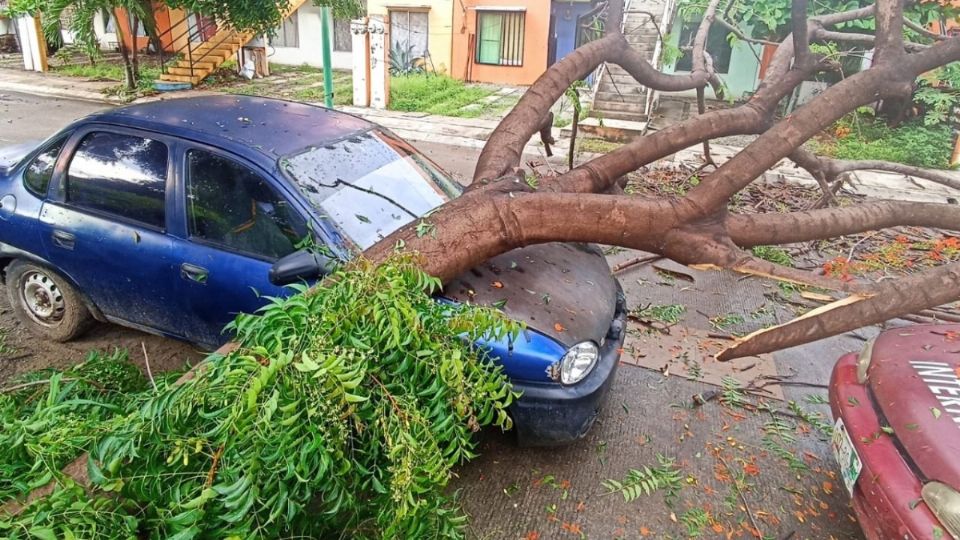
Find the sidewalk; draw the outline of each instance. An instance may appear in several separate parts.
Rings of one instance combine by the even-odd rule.
[[[414,112],[402,112],[341,105],[338,110],[361,117],[390,129],[403,138],[413,141],[452,145],[474,149],[481,149],[500,121],[491,119],[447,117]],[[123,103],[120,99],[102,94],[105,88],[116,85],[112,82],[87,81],[53,75],[0,68],[0,92],[6,91],[100,102],[118,105]],[[897,174],[868,171],[857,171],[845,188],[871,197],[926,202],[946,202],[947,197],[958,197],[954,190],[921,179],[917,180]],[[767,180],[781,179],[804,184],[814,184],[813,178],[805,171],[784,160],[764,175]],[[160,94],[138,99],[134,103],[221,94],[215,91],[202,89]],[[696,145],[663,159],[661,163],[701,162],[702,148]],[[561,135],[561,129],[553,129],[558,142],[553,146],[554,156],[548,162],[554,165],[563,165],[569,146],[569,138]],[[711,148],[714,159],[720,165],[742,149],[738,146],[712,143]],[[547,159],[538,137],[534,136],[524,149],[525,159]],[[592,158],[595,154],[579,153],[576,160],[581,163]],[[952,172],[956,177],[960,180],[960,172]]]
[[[118,105],[124,103],[121,99],[102,93],[106,89],[117,84],[113,81],[87,81],[76,78],[59,76],[48,73],[31,72],[20,70],[2,68],[0,72],[0,92],[16,92],[34,95],[42,95],[88,101],[109,103]]]

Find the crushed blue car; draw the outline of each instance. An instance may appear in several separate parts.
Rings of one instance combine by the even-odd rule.
[[[350,115],[300,103],[250,97],[215,96],[148,103],[109,110],[79,120],[42,143],[0,150],[0,262],[11,306],[20,321],[47,340],[67,341],[78,336],[96,319],[214,348],[230,339],[221,330],[238,312],[252,313],[266,302],[263,297],[288,295],[287,283],[320,278],[333,261],[344,260],[463,192],[457,182],[408,143],[378,125]],[[615,374],[625,333],[626,308],[622,292],[599,248],[590,245],[553,243],[513,250],[488,261],[446,284],[443,296],[451,301],[493,305],[528,327],[515,341],[485,343],[522,395],[511,409],[520,443],[533,445],[562,444],[581,438],[591,426]],[[306,237],[322,251],[298,249]]]

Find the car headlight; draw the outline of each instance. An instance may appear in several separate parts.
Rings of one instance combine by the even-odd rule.
[[[596,344],[590,341],[586,341],[575,345],[568,350],[561,362],[561,382],[568,385],[577,383],[587,376],[591,372],[595,366],[599,357],[599,350]]]
[[[927,483],[923,487],[921,493],[923,499],[951,535],[955,538],[960,538],[960,493],[945,484],[936,481]]]
[[[867,380],[867,374],[872,358],[874,345],[877,339],[876,337],[866,342],[857,359],[857,381],[861,384],[866,384]]]

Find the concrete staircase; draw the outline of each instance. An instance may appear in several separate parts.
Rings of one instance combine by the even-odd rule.
[[[228,60],[234,57],[241,47],[255,37],[253,33],[236,31],[226,26],[217,30],[215,35],[195,45],[189,40],[200,35],[188,35],[186,44],[179,47],[177,51],[181,58],[175,63],[167,66],[159,77],[154,86],[162,90],[174,90],[195,86]],[[307,0],[292,0],[283,15],[284,19],[295,13]],[[176,25],[182,25],[185,21],[180,21]]]
[[[180,51],[181,57],[177,62],[168,66],[157,79],[165,83],[187,83],[191,85],[196,85],[218,68],[227,60],[233,57],[242,46],[253,37],[251,34],[238,32],[228,28],[220,30],[208,40],[194,47]]]
[[[650,100],[649,89],[639,83],[623,69],[613,64],[606,64],[596,90],[591,115],[602,119],[614,119],[645,123],[650,113]],[[659,69],[660,48],[657,27],[664,31],[666,26],[664,19],[672,16],[674,2],[670,0],[632,0],[627,3],[624,16],[623,31],[629,45]],[[651,23],[650,13],[655,16]]]

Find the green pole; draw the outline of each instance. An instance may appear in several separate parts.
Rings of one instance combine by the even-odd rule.
[[[324,88],[325,106],[329,108],[333,108],[333,84],[331,50],[329,35],[330,18],[330,7],[325,6],[321,8],[322,30],[321,34],[322,44],[322,57],[324,77]]]

